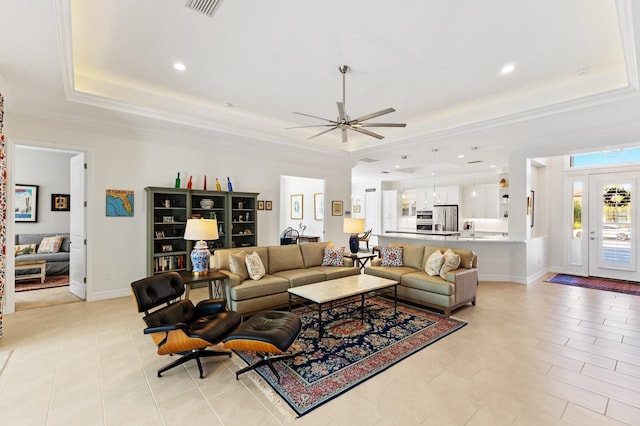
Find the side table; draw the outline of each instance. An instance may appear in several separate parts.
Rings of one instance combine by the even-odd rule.
[[[219,271],[210,269],[207,273],[195,275],[190,271],[179,271],[185,285],[185,298],[189,298],[189,295],[192,284],[204,282],[208,283],[209,297],[210,299],[217,298],[225,298],[224,284],[224,280],[227,279],[227,275]]]
[[[352,259],[354,262],[354,266],[358,266],[362,272],[368,262],[376,256],[374,253],[344,253],[343,257]]]

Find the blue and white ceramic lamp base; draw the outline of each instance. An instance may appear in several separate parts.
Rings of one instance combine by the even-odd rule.
[[[190,255],[192,264],[192,272],[196,275],[201,274],[205,274],[208,272],[210,264],[210,252],[208,246],[206,242],[200,239],[195,245]]]

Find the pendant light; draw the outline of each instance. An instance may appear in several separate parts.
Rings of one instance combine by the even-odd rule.
[[[472,175],[472,191],[471,195],[474,199],[477,195],[477,193],[475,187],[476,167],[477,162],[476,158],[475,151],[477,151],[478,147],[471,147],[471,151],[473,152],[472,159],[473,166]]]

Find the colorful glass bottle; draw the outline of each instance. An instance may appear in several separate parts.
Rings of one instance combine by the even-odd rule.
[[[216,178],[216,189],[217,191],[221,191],[221,185],[217,177]]]
[[[228,191],[231,192],[233,192],[233,189],[232,184],[229,177],[228,176],[227,181]]]

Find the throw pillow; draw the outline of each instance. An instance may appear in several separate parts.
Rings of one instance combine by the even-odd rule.
[[[36,244],[24,244],[22,245],[16,245],[15,248],[15,256],[21,255],[24,254],[34,254],[36,251]]]
[[[44,237],[41,242],[38,248],[37,253],[56,253],[59,251],[64,237],[62,236],[55,236],[53,237]]]
[[[264,266],[258,252],[254,252],[246,255],[245,260],[249,277],[253,280],[259,280],[264,276],[266,272]]]
[[[431,276],[435,276],[439,274],[444,261],[444,257],[440,250],[436,250],[435,252],[430,255],[425,264],[425,272]]]
[[[344,251],[341,249],[333,249],[329,247],[324,247],[324,254],[321,266],[344,266],[343,259]]]
[[[229,254],[229,261],[230,271],[235,274],[239,276],[242,281],[249,279],[249,275],[246,264],[246,253],[244,250],[234,254]]]
[[[447,273],[458,268],[460,264],[460,256],[454,252],[450,249],[447,249],[443,255],[444,261],[440,271],[440,276],[445,279]]]
[[[380,249],[381,258],[382,256],[381,262],[381,266],[394,266],[398,267],[403,266],[402,258],[403,254],[403,247],[384,247]]]

